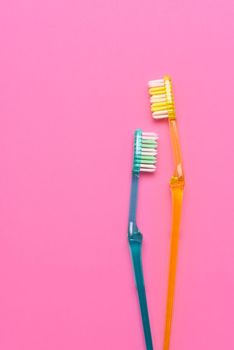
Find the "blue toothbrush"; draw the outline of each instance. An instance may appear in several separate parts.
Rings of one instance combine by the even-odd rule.
[[[158,139],[156,134],[143,132],[139,129],[135,130],[134,145],[134,155],[132,173],[131,195],[130,200],[130,204],[128,228],[128,238],[134,270],[135,279],[138,295],[144,332],[146,347],[147,350],[153,350],[153,346],[150,325],[145,288],[142,264],[142,241],[143,237],[136,223],[136,215],[138,191],[139,180],[140,172],[153,172],[156,170],[157,140]]]

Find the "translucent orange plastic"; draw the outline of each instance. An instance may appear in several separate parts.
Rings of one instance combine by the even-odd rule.
[[[169,124],[172,144],[174,159],[175,166],[174,173],[171,179],[170,184],[172,195],[172,218],[171,237],[170,258],[169,267],[168,290],[167,295],[166,318],[165,324],[164,343],[163,350],[169,350],[171,329],[173,310],[175,288],[176,274],[177,258],[178,254],[179,236],[182,206],[184,183],[184,178],[181,153],[176,122],[176,119],[169,119]]]
[[[178,132],[176,121],[175,119],[173,120],[169,120],[170,133],[172,145],[174,160],[175,168],[173,176],[173,178],[177,178],[181,181],[185,180],[184,179],[183,168],[182,163],[182,159],[180,146]]]
[[[149,92],[151,104],[152,117],[155,119],[168,118],[175,166],[172,178],[171,179],[170,184],[172,195],[172,216],[171,239],[171,247],[169,269],[168,285],[165,328],[164,339],[164,350],[169,350],[171,329],[173,312],[174,296],[175,291],[176,271],[179,240],[179,235],[181,216],[183,195],[184,183],[184,177],[181,152],[177,128],[172,82],[170,76],[163,76],[165,78],[149,82]]]

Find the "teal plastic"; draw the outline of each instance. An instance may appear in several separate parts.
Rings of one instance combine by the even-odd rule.
[[[147,303],[143,272],[142,263],[142,243],[143,237],[138,228],[136,222],[136,214],[137,206],[138,190],[140,169],[141,157],[141,142],[142,132],[139,128],[135,131],[134,148],[134,155],[132,173],[131,195],[130,200],[129,218],[128,227],[128,238],[131,254],[133,265],[135,279],[138,295],[140,307],[145,340],[147,350],[153,350],[153,346],[150,325]]]
[[[134,155],[133,164],[133,168],[132,170],[134,174],[139,175],[140,171],[141,160],[142,152],[142,131],[141,129],[137,129],[135,132],[134,143]]]
[[[142,263],[142,233],[138,232],[128,236],[132,259],[134,270],[135,280],[137,288],[140,307],[143,326],[146,346],[146,350],[153,350],[153,346],[149,318],[147,302],[144,281]]]

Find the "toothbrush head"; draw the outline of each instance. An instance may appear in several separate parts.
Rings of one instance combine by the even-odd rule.
[[[147,172],[153,172],[156,170],[157,154],[157,150],[158,142],[157,144],[158,136],[154,133],[148,132],[144,132],[140,129],[135,130],[134,145],[134,151],[133,170],[132,168],[133,173],[139,175],[140,171]]]
[[[173,95],[171,78],[165,75],[163,79],[149,81],[148,85],[149,87],[149,91],[151,107],[152,117],[155,119],[159,119],[168,118],[171,120],[176,119],[175,112],[174,98]]]

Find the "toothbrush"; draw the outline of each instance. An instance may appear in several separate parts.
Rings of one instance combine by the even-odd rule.
[[[128,238],[134,270],[135,279],[138,295],[144,332],[145,342],[147,350],[153,350],[153,346],[148,311],[145,287],[142,264],[142,241],[143,237],[137,226],[136,221],[137,197],[140,172],[148,172],[152,173],[156,170],[157,140],[158,139],[156,134],[143,132],[139,129],[135,130],[134,145],[134,155],[132,171],[132,178],[131,191],[130,204],[128,228]]]
[[[168,350],[170,345],[170,338],[173,314],[173,308],[175,289],[177,260],[178,253],[179,235],[182,207],[183,194],[185,181],[184,180],[184,175],[181,152],[178,134],[176,119],[174,102],[171,79],[169,76],[164,76],[164,78],[159,80],[154,80],[149,82],[149,91],[152,116],[155,119],[160,119],[167,118],[169,122],[169,126],[175,166],[174,172],[170,182],[172,197],[172,216],[171,239],[168,285],[165,326],[164,337],[164,350]]]

